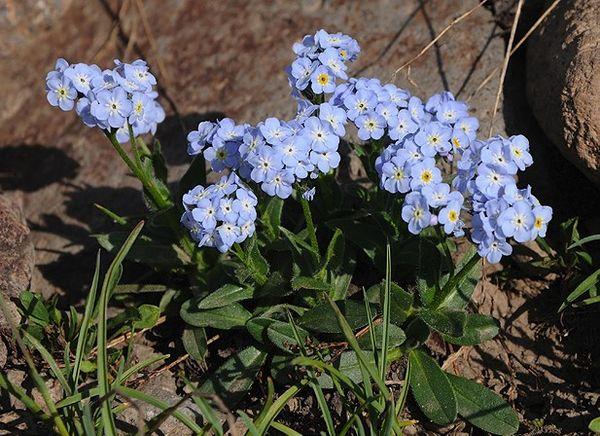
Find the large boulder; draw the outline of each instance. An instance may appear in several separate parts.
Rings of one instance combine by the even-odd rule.
[[[597,53],[600,49],[600,0],[563,0],[543,23],[530,40],[527,51],[527,94],[529,103],[538,122],[549,138],[571,162],[575,164],[596,186],[600,187],[600,92],[600,57]]]

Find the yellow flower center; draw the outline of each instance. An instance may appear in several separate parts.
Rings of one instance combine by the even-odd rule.
[[[458,214],[455,210],[451,210],[448,214],[448,218],[450,222],[456,222],[458,218]]]
[[[317,76],[317,82],[321,85],[325,85],[329,83],[329,78],[328,74],[324,73],[322,73]]]
[[[543,228],[542,227],[544,223],[543,219],[540,217],[536,217],[534,224],[534,227],[537,229]]]
[[[452,140],[452,142],[457,149],[459,149],[461,148],[461,144],[458,138],[457,137],[453,137]]]
[[[422,182],[426,184],[429,184],[432,180],[433,176],[431,172],[432,171],[426,170],[422,172],[420,176]]]
[[[398,169],[394,174],[394,178],[397,180],[400,180],[404,178],[404,174],[402,170]]]

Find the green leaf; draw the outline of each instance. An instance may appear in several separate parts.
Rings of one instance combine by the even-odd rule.
[[[463,309],[469,302],[481,275],[481,259],[473,246],[465,255],[457,268],[457,273],[449,279],[442,289],[435,303],[436,307],[444,307],[450,309]]]
[[[191,299],[184,302],[180,310],[180,315],[185,322],[196,327],[211,327],[226,330],[243,326],[252,315],[245,308],[238,303],[233,303],[227,306],[213,309],[202,310],[198,306],[199,302],[195,299]]]
[[[594,286],[598,281],[600,277],[600,268],[587,277],[578,285],[574,291],[569,294],[564,303],[560,306],[559,311],[560,312],[566,308],[570,302],[571,303]]]
[[[97,348],[98,352],[97,357],[98,364],[97,371],[99,394],[103,400],[101,403],[101,414],[105,434],[109,435],[116,435],[116,428],[114,418],[111,407],[111,401],[110,388],[108,378],[109,374],[108,367],[107,342],[107,316],[106,312],[109,298],[118,282],[122,272],[122,263],[142,230],[144,223],[142,220],[133,230],[127,238],[111,263],[105,276],[99,297],[98,305],[99,309],[98,313],[99,321],[97,327]]]
[[[279,236],[279,228],[281,225],[281,218],[284,201],[277,197],[272,197],[268,202],[264,212],[261,218],[263,225],[270,240],[276,240]]]
[[[303,314],[299,319],[299,324],[308,330],[321,333],[338,334],[343,333],[336,319],[335,312],[327,302],[322,303]],[[356,330],[366,326],[368,321],[364,303],[351,300],[337,301],[336,304],[352,330]],[[373,305],[372,312],[376,313],[376,309]]]
[[[410,383],[413,394],[420,408],[426,416],[434,422],[440,425],[445,425],[449,424],[455,420],[457,415],[457,401],[452,387],[446,375],[434,360],[422,351],[414,349],[409,352],[409,360],[411,368],[410,377]]]
[[[132,327],[137,330],[148,329],[154,327],[158,321],[161,312],[159,307],[154,305],[148,304],[142,304],[137,308],[139,319],[133,322]]]
[[[187,170],[180,180],[178,189],[179,193],[178,198],[180,198],[191,189],[197,185],[205,185],[206,181],[206,162],[201,154],[194,157]]]
[[[340,229],[336,229],[334,234],[328,246],[325,256],[322,260],[320,268],[320,274],[323,274],[332,260],[337,257],[338,259],[343,258],[344,252],[344,240],[342,231]]]
[[[441,258],[439,250],[433,244],[422,238],[419,238],[417,277],[417,287],[422,305],[426,307],[430,306],[433,302],[438,288],[441,263]]]
[[[391,287],[390,310],[391,322],[399,326],[401,326],[412,313],[413,309],[414,295],[406,291],[394,282],[392,282]],[[367,290],[369,301],[380,304],[381,296],[384,282],[382,282],[373,286]]]
[[[600,433],[600,417],[597,417],[590,422],[588,427],[590,431],[594,432],[595,433]]]
[[[23,314],[25,318],[43,327],[47,326],[50,321],[50,315],[44,304],[42,297],[39,295],[29,291],[25,291],[20,294],[19,298],[23,309]]]
[[[466,321],[466,314],[461,311],[437,310],[426,310],[428,309],[420,311],[418,317],[423,320],[429,327],[438,332],[449,336],[458,337],[463,336],[464,328]]]
[[[374,220],[368,220],[363,217],[355,216],[345,218],[333,219],[326,222],[327,226],[332,229],[340,229],[343,233],[345,238],[352,242],[366,254],[371,260],[375,260],[377,253],[383,253],[386,242],[386,237],[378,226],[372,223]]]
[[[184,348],[188,354],[198,362],[203,362],[207,354],[207,338],[205,329],[200,327],[189,327],[183,330],[182,341]]]
[[[471,380],[451,374],[446,374],[450,381],[456,395],[458,407],[458,413],[475,426],[480,428],[490,433],[500,435],[510,435],[516,433],[519,427],[519,422],[518,417],[511,407],[497,394],[485,387]]]
[[[334,367],[338,369],[343,374],[355,383],[357,384],[362,383],[362,379],[361,364],[355,352],[353,351],[345,351],[340,355],[339,360],[334,363]],[[333,380],[330,375],[326,373],[322,373],[317,379],[320,386],[324,389],[330,389],[334,388]],[[371,365],[375,365],[375,360],[372,353],[366,354],[366,355]]]
[[[216,394],[230,407],[236,403],[249,392],[254,382],[259,371],[266,359],[266,353],[252,346],[241,351],[225,361],[223,365],[214,371],[209,378],[202,385],[199,390],[208,394]]]
[[[147,235],[143,235],[138,238],[128,254],[127,259],[134,262],[144,264],[153,267],[159,267],[167,269],[182,266],[190,262],[189,256],[174,244],[170,245],[154,239]],[[118,247],[120,247],[128,236],[128,232],[111,232],[113,233],[92,235],[98,242],[100,246],[109,252],[114,253]]]
[[[288,323],[277,320],[272,320],[274,321],[267,326],[267,335],[271,342],[284,351],[290,352],[290,351],[299,346],[298,342],[295,337],[293,327]],[[295,327],[300,340],[304,344],[309,336],[308,332],[300,327]]]
[[[293,290],[306,289],[315,290],[326,291],[330,290],[331,286],[327,283],[317,278],[304,276],[293,277],[291,283]]]
[[[204,309],[212,309],[226,306],[233,303],[253,298],[253,288],[240,286],[231,284],[226,284],[218,289],[210,293],[210,294],[200,301],[197,308]]]
[[[496,320],[490,316],[478,314],[467,314],[462,336],[456,337],[442,334],[443,339],[451,343],[464,346],[469,345],[476,345],[493,338],[498,334],[499,330],[498,324]]]
[[[389,349],[397,347],[403,343],[406,339],[406,335],[402,329],[394,324],[390,324],[388,328],[388,345]],[[376,346],[379,350],[382,339],[383,327],[381,323],[374,325],[373,334]],[[357,339],[359,344],[364,350],[372,350],[372,345],[370,340],[369,335],[364,335]]]
[[[166,184],[168,176],[168,171],[164,157],[162,153],[162,148],[161,143],[157,140],[155,140],[154,143],[151,157],[155,176],[160,180]]]
[[[596,235],[591,235],[583,238],[567,247],[567,250],[572,250],[572,249],[583,245],[587,243],[600,240],[600,234],[594,234]]]

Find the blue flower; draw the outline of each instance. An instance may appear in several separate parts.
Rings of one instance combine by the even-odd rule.
[[[272,179],[283,167],[281,154],[279,153],[270,146],[263,146],[250,161],[253,166],[253,169],[250,176],[252,180],[258,183]]]
[[[344,80],[348,78],[347,74],[345,72],[347,67],[342,60],[338,49],[333,47],[329,47],[323,52],[318,56],[318,60],[324,65],[336,76]]]
[[[431,215],[427,205],[427,202],[424,196],[417,192],[411,192],[406,197],[401,214],[404,221],[408,223],[408,230],[413,234],[419,234],[422,230],[430,225]]]
[[[384,118],[376,112],[369,112],[356,118],[355,122],[358,128],[358,137],[363,140],[374,139],[376,140],[381,138],[385,131],[386,123]]]
[[[241,232],[239,227],[234,222],[224,221],[220,226],[215,229],[219,237],[217,240],[217,249],[223,253],[229,250],[233,244],[237,241],[239,237]]]
[[[320,65],[314,71],[311,76],[311,90],[316,94],[328,93],[332,93],[335,89],[335,79],[332,73],[326,66]]]
[[[329,123],[323,121],[315,117],[310,117],[305,122],[305,127],[302,134],[310,141],[310,146],[312,150],[319,152],[333,151],[337,150],[340,138],[333,131]]]
[[[191,131],[187,136],[188,145],[187,152],[190,155],[196,155],[201,153],[204,149],[208,143],[212,142],[212,139],[216,131],[216,124],[212,122],[208,121],[203,121],[198,124],[197,130]]]
[[[182,201],[185,209],[190,210],[197,205],[200,200],[211,197],[215,192],[214,185],[209,186],[208,188],[198,185],[183,195]]]
[[[86,95],[91,90],[92,82],[96,79],[101,76],[102,73],[99,67],[95,65],[90,65],[79,63],[70,66],[64,70],[64,76],[70,80],[79,93]]]
[[[299,162],[307,159],[309,151],[309,139],[305,136],[301,134],[297,134],[286,139],[281,145],[274,147],[277,152],[281,155],[282,162],[286,167],[291,168],[295,167]]]
[[[500,227],[504,236],[509,237],[513,237],[518,242],[522,243],[533,239],[531,234],[535,219],[530,203],[525,201],[518,201],[512,206],[502,212],[498,218],[498,224]]]
[[[547,206],[540,206],[533,207],[533,212],[534,220],[531,236],[532,240],[539,236],[544,237],[546,236],[547,226],[549,222],[552,218],[553,211],[551,207]]]
[[[409,98],[408,105],[408,110],[413,120],[419,123],[428,121],[431,117],[431,114],[425,113],[424,106],[421,100],[417,97],[414,96]]]
[[[394,155],[388,162],[383,163],[381,170],[382,175],[381,180],[381,184],[382,188],[391,193],[405,193],[410,190],[409,181],[409,172],[410,166],[406,164],[406,160]]]
[[[195,221],[202,225],[203,228],[208,229],[215,229],[217,222],[216,218],[217,214],[218,203],[218,199],[205,198],[197,202],[196,207],[192,211],[192,215]]]
[[[210,162],[212,170],[216,172],[220,172],[228,168],[235,168],[238,163],[238,145],[234,142],[229,142],[215,141],[212,145],[204,150],[203,154],[205,159]]]
[[[438,122],[429,122],[416,134],[414,139],[415,143],[421,147],[421,152],[426,156],[432,157],[436,155],[436,153],[444,154],[452,149],[452,145],[450,144],[450,140],[452,133],[452,129]]]
[[[449,100],[441,103],[438,108],[436,115],[437,120],[444,123],[448,124],[452,124],[456,123],[460,119],[465,117],[468,115],[467,106],[464,102],[454,101]]]
[[[473,117],[464,117],[459,120],[455,123],[455,127],[463,131],[470,141],[472,141],[476,139],[477,130],[479,129],[479,122],[477,118]]]
[[[268,118],[259,128],[266,141],[270,144],[275,145],[281,145],[290,136],[292,132],[286,125],[275,118]]]
[[[452,135],[450,139],[453,149],[454,153],[462,153],[469,147],[470,143],[470,139],[466,133],[461,129],[455,127],[452,131]]]
[[[146,62],[138,59],[130,64],[124,64],[123,72],[124,76],[128,83],[135,84],[131,87],[141,91],[150,91],[153,86],[157,84],[156,78],[150,73]]]
[[[476,187],[485,195],[489,198],[497,198],[500,189],[508,184],[514,183],[514,179],[494,168],[492,168],[484,164],[480,164],[477,168],[477,175],[475,182]]]
[[[371,91],[361,89],[356,92],[356,94],[346,96],[342,101],[347,109],[347,118],[354,121],[357,117],[375,109],[377,102],[377,95]]]
[[[291,74],[295,81],[295,87],[301,91],[307,88],[312,74],[318,65],[318,63],[307,58],[299,58],[294,61],[291,66]]]
[[[289,170],[281,170],[276,172],[268,179],[261,184],[261,189],[269,195],[272,196],[276,196],[282,199],[288,198],[293,193],[292,184],[294,183],[295,179],[293,172]]]
[[[250,220],[254,221],[257,217],[255,207],[257,204],[257,199],[253,192],[244,188],[240,188],[236,190],[236,198],[233,202],[233,209],[239,216],[245,220]]]
[[[307,118],[311,116],[313,112],[319,108],[320,106],[314,105],[307,100],[303,99],[298,99],[298,108],[296,116],[296,120],[300,122],[304,122]]]
[[[48,80],[46,85],[47,97],[48,102],[53,106],[58,106],[61,110],[66,111],[73,109],[77,95],[77,92],[71,81],[65,77],[60,78],[54,77]]]
[[[516,174],[518,169],[516,164],[512,160],[509,148],[505,145],[501,139],[494,139],[489,142],[487,146],[481,150],[481,158],[482,162],[504,174],[508,174],[512,175]]]
[[[510,244],[504,239],[493,239],[489,241],[484,241],[478,245],[478,254],[483,257],[484,257],[491,263],[497,263],[501,260],[502,256],[506,256],[512,254],[512,248]]]
[[[331,126],[336,135],[341,137],[345,135],[346,112],[342,108],[333,106],[329,103],[324,103],[319,106],[319,118],[324,121],[328,122]]]
[[[411,171],[411,175],[412,179],[410,185],[413,190],[415,190],[430,185],[435,185],[441,182],[441,171],[435,165],[435,160],[432,158],[424,158],[422,162],[419,162],[412,166]]]
[[[386,122],[389,127],[395,127],[399,123],[398,114],[398,108],[394,103],[390,102],[382,102],[377,105],[375,111],[384,118]]]
[[[445,183],[440,183],[436,184],[431,184],[423,186],[421,192],[426,199],[430,207],[434,208],[438,208],[443,206],[448,203],[448,199],[450,192],[450,186]]]
[[[259,128],[252,127],[248,127],[245,131],[242,142],[239,147],[239,152],[241,156],[245,159],[250,159],[256,155],[257,151],[261,149],[265,144],[266,142]]]
[[[459,236],[461,233],[464,234],[462,228],[464,224],[460,219],[460,215],[462,207],[463,201],[452,201],[440,210],[438,216],[438,222],[443,225],[444,231],[447,234],[455,234],[455,236]]]
[[[118,129],[124,125],[131,112],[132,108],[131,102],[128,98],[127,94],[123,88],[119,87],[110,90],[103,90],[97,93],[96,100],[91,103],[91,114],[99,120],[102,121],[107,121],[109,126]]]
[[[330,150],[326,150],[324,151],[310,151],[310,162],[316,166],[322,173],[328,173],[332,169],[338,168],[341,158],[338,152]]]
[[[389,137],[393,140],[401,141],[403,139],[408,135],[415,133],[418,129],[418,125],[412,118],[409,112],[405,109],[401,109],[398,114],[398,119],[394,126],[389,130]]]
[[[236,125],[232,119],[228,118],[224,118],[217,123],[216,137],[221,139],[223,141],[231,141],[238,140],[242,139],[245,130],[243,125]]]
[[[521,135],[517,135],[512,137],[508,139],[509,145],[510,154],[514,163],[515,163],[520,170],[524,170],[534,162],[531,155],[529,152],[529,142],[525,136]]]

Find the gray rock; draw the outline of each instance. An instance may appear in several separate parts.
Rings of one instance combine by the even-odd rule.
[[[600,99],[600,58],[597,53],[600,48],[600,0],[566,0],[561,2],[530,39],[527,52],[527,94],[529,103],[538,122],[549,138],[569,160],[575,164],[596,186],[600,187],[600,110],[598,106]]]
[[[31,277],[34,264],[34,250],[30,238],[30,233],[16,195],[0,195],[0,291],[5,298],[17,297],[20,293],[28,287]]]

